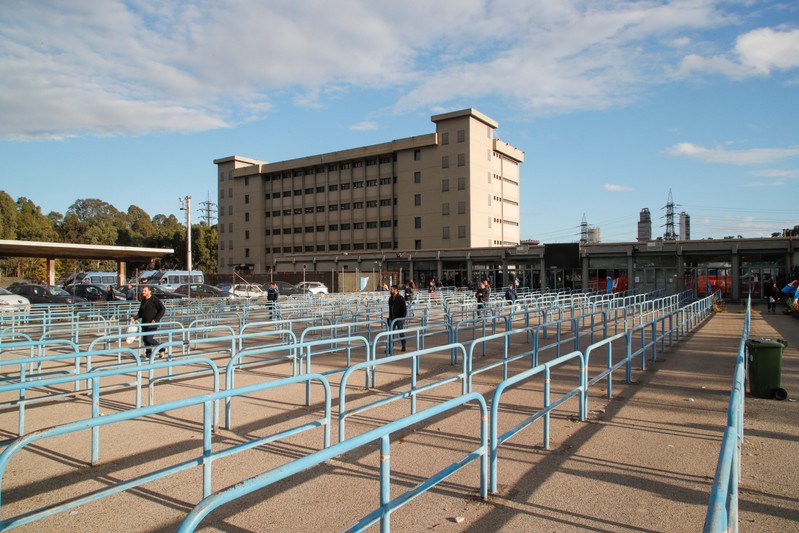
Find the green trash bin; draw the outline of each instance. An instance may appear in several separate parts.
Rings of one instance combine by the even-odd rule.
[[[787,391],[781,388],[781,371],[783,350],[787,347],[787,341],[780,339],[776,340],[768,339],[747,339],[746,344],[748,353],[749,383],[750,395],[759,398],[776,398],[782,400],[787,398]]]

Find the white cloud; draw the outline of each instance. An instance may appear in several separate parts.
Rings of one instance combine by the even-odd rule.
[[[771,182],[751,182],[744,185],[746,187],[777,187],[785,185],[785,181],[773,181]]]
[[[688,75],[696,72],[721,74],[734,79],[741,79],[754,76],[767,76],[774,70],[786,71],[799,67],[799,29],[791,30],[775,30],[771,28],[758,28],[738,37],[733,51],[706,57],[696,54],[689,54],[683,60],[679,70],[679,75]]]
[[[394,110],[444,108],[485,97],[504,100],[527,116],[607,108],[631,103],[650,87],[666,80],[683,54],[685,73],[715,62],[718,70],[757,72],[796,68],[796,31],[760,29],[741,36],[729,57],[705,59],[696,46],[717,28],[741,21],[723,1],[701,0],[670,2],[632,1],[536,0],[520,3],[509,0],[410,0],[400,3],[341,0],[337,2],[247,2],[236,0],[166,2],[106,0],[100,8],[95,0],[42,1],[9,0],[3,1],[3,30],[0,34],[0,77],[5,85],[0,97],[0,139],[62,138],[80,135],[133,135],[159,131],[201,131],[264,118],[278,98],[303,107],[326,107],[352,90],[382,90],[399,95]]]
[[[371,121],[364,121],[351,125],[349,129],[353,131],[373,131],[378,129],[378,123]]]
[[[773,177],[780,178],[795,179],[799,178],[799,169],[771,169],[769,170],[764,170],[754,171],[750,173],[752,176],[763,177]]]
[[[705,162],[738,165],[747,165],[771,163],[782,160],[799,157],[799,145],[786,148],[760,148],[744,150],[728,150],[720,147],[708,148],[690,143],[679,143],[667,149],[666,154],[677,157],[687,157],[701,160]]]
[[[615,184],[609,184],[607,183],[602,186],[606,191],[613,192],[630,192],[634,190],[633,188],[627,186]]]

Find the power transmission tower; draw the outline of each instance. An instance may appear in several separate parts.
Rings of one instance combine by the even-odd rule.
[[[585,214],[584,213],[580,227],[580,243],[585,245],[588,241],[588,226]]]
[[[663,239],[666,240],[676,240],[677,236],[675,231],[674,214],[676,205],[673,201],[671,188],[670,188],[667,203],[665,207],[666,211],[666,228]]]
[[[201,219],[210,227],[217,214],[217,205],[210,201],[210,193],[208,193],[208,199],[204,202],[200,202],[200,206],[199,210],[201,214]]]

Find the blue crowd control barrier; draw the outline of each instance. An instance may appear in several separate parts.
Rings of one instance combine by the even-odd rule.
[[[536,352],[537,348],[535,345],[529,350],[522,349],[519,353],[510,353],[511,339],[517,336],[524,336],[525,342],[520,344],[526,347],[526,340],[528,336],[528,332],[525,328],[521,330],[513,330],[486,336],[476,339],[469,345],[468,354],[466,361],[466,369],[465,392],[471,392],[473,376],[490,370],[499,366],[503,366],[503,380],[508,378],[509,364],[515,361],[527,357],[531,357],[531,366],[535,366],[537,362]],[[480,346],[484,355],[485,353],[485,346],[491,341],[502,341],[503,349],[499,361],[492,360],[475,368],[475,353],[476,347]]]
[[[205,498],[212,492],[212,469],[213,461],[312,429],[320,427],[324,430],[323,445],[326,449],[330,442],[331,401],[329,384],[323,376],[316,374],[307,374],[276,381],[256,384],[231,390],[218,392],[105,415],[44,429],[16,439],[0,455],[0,484],[10,461],[18,452],[35,442],[45,439],[91,429],[93,434],[103,426],[142,418],[196,405],[203,405],[203,435],[201,453],[195,457],[128,480],[123,480],[92,492],[8,518],[0,521],[0,529],[4,530],[33,522],[37,520],[144,484],[198,466],[203,470],[202,493]],[[238,396],[313,380],[321,381],[325,391],[324,414],[322,418],[270,435],[256,438],[216,451],[212,449],[212,434],[215,430],[213,413],[217,402],[231,396]],[[92,464],[96,464],[95,454],[100,455],[93,442],[92,455]],[[171,363],[154,363],[157,368]],[[111,372],[96,373],[98,378]]]
[[[396,342],[405,339],[406,344],[413,345],[417,351],[425,348],[427,339],[443,335],[445,344],[451,342],[452,333],[451,328],[447,323],[438,323],[423,325],[416,327],[408,327],[408,323],[401,318],[398,318],[391,321],[388,329],[377,334],[372,340],[372,353],[375,359],[380,352],[378,347],[385,341],[385,348],[384,353],[389,356],[394,355],[395,346]],[[404,323],[405,328],[399,329],[394,329],[399,323]]]
[[[530,369],[522,373],[507,379],[498,385],[491,400],[491,414],[490,418],[491,432],[490,440],[491,446],[491,493],[497,493],[498,451],[499,446],[540,418],[544,419],[543,435],[544,447],[549,450],[550,434],[550,418],[551,412],[575,395],[580,395],[579,406],[584,404],[586,391],[583,378],[585,365],[583,353],[575,351]],[[541,373],[544,374],[543,408],[501,435],[498,431],[498,422],[501,397],[505,390],[514,385],[527,380]],[[550,381],[552,368],[572,361],[577,358],[581,367],[578,377],[578,385],[552,402]]]
[[[20,375],[12,382],[6,382],[0,386],[0,393],[17,392],[17,397],[14,401],[2,402],[0,405],[15,405],[19,406],[18,419],[18,436],[25,435],[25,413],[27,405],[39,402],[44,402],[75,395],[81,392],[80,381],[88,380],[92,377],[91,356],[116,355],[118,350],[83,352],[26,358],[5,361],[3,365],[20,365]],[[25,367],[32,364],[40,365],[49,362],[66,362],[73,361],[73,367],[71,371],[66,369],[39,374],[25,374]],[[125,366],[125,374],[136,372],[136,380],[132,383],[110,385],[110,387],[135,386],[135,407],[141,406],[141,373],[136,371],[136,366]],[[73,391],[55,392],[46,388],[70,383],[74,383]],[[42,395],[30,398],[27,394],[30,389],[45,391]],[[136,365],[140,363],[138,355],[131,350],[125,350],[134,360]],[[86,370],[81,373],[80,366],[80,359],[86,359]]]
[[[374,359],[353,365],[344,372],[340,385],[339,406],[339,441],[344,440],[346,418],[358,413],[405,398],[411,398],[411,414],[416,413],[416,399],[419,394],[458,380],[464,381],[461,388],[465,393],[466,388],[465,381],[466,359],[463,345],[456,343],[446,345],[378,359]],[[351,375],[357,371],[364,370],[372,376],[372,388],[375,387],[376,370],[378,366],[389,364],[396,364],[406,360],[411,362],[409,389],[357,407],[353,409],[347,410],[346,401],[347,384]],[[423,386],[418,386],[418,379],[421,356],[452,350],[457,350],[463,353],[463,369],[460,374],[430,383]]]
[[[302,343],[295,345],[299,352],[301,359],[305,359],[305,373],[308,374],[312,373],[312,360],[314,355],[343,352],[346,354],[346,362],[344,367],[319,373],[325,376],[345,372],[352,364],[353,350],[362,348],[365,361],[371,360],[369,341],[364,337],[357,336],[333,339],[324,339]],[[306,385],[306,405],[310,405],[310,383]],[[365,387],[368,387],[369,381],[369,376],[366,372],[365,379]],[[317,347],[328,347],[318,353],[313,350]]]
[[[751,294],[747,300],[744,324],[734,371],[732,388],[727,413],[727,427],[725,428],[703,529],[703,533],[722,533],[738,531],[738,490],[741,473],[741,448],[744,436],[745,379],[746,375],[746,341],[749,336],[751,321]]]
[[[632,335],[630,331],[627,333],[620,333],[597,342],[587,347],[585,351],[585,385],[586,389],[606,377],[606,398],[612,398],[612,372],[623,365],[625,366],[625,382],[630,383],[632,379]],[[589,379],[590,359],[593,352],[604,346],[606,348],[605,357],[605,362],[603,370],[596,375]],[[624,339],[625,344],[622,358],[614,362],[613,353],[613,342]],[[587,400],[588,398],[586,394],[586,402],[581,408],[581,414],[580,418],[583,419],[588,411]]]
[[[178,529],[179,533],[193,532],[205,517],[216,508],[345,453],[362,447],[375,441],[380,440],[380,479],[379,508],[354,524],[348,531],[361,531],[378,522],[382,532],[390,531],[390,516],[392,512],[434,487],[457,471],[476,460],[480,460],[480,498],[487,498],[487,479],[488,473],[487,450],[487,411],[484,398],[480,394],[472,393],[442,403],[410,416],[351,438],[277,468],[260,474],[205,498],[189,513]],[[433,475],[415,487],[393,498],[391,493],[390,438],[393,433],[459,407],[470,402],[477,402],[480,410],[480,446],[465,457]]]

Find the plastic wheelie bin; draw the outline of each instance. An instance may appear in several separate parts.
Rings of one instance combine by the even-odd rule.
[[[787,399],[787,391],[781,388],[781,372],[783,351],[787,345],[787,341],[780,339],[775,340],[769,339],[747,339],[746,344],[748,353],[749,383],[750,395],[759,398],[776,398],[782,400]]]

